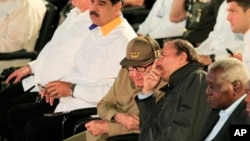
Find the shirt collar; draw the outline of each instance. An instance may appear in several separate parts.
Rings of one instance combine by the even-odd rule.
[[[219,114],[221,116],[228,115],[229,117],[232,113],[240,103],[246,96],[246,94],[245,94],[242,96],[231,105],[226,109],[225,110],[221,110]]]
[[[121,15],[119,16],[107,24],[103,26],[100,28],[103,35],[104,36],[105,36],[116,27],[120,24],[122,23],[122,16]],[[96,28],[98,26],[94,24],[92,24],[89,28],[89,30],[92,30]]]
[[[245,43],[246,39],[249,39],[250,37],[250,28],[244,35],[244,41]]]

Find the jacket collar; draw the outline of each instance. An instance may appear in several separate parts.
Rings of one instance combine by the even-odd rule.
[[[162,91],[168,90],[171,89],[177,85],[183,80],[191,73],[196,70],[199,69],[199,65],[198,64],[194,62],[191,62],[182,67],[177,70],[170,76],[168,84],[167,84],[161,88],[159,89]]]

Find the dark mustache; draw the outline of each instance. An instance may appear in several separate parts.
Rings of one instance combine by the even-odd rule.
[[[93,16],[99,17],[99,14],[94,11],[90,11],[90,15],[95,15]]]

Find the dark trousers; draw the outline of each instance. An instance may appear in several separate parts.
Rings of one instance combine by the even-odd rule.
[[[11,108],[8,113],[7,118],[7,122],[12,135],[13,135],[14,139],[14,141],[48,141],[46,140],[61,141],[62,139],[62,120],[63,116],[46,117],[42,115],[45,113],[52,113],[58,103],[58,101],[55,102],[57,103],[52,106],[51,106],[47,103],[43,102],[39,103],[31,103],[19,105],[17,105]]]
[[[0,91],[0,135],[6,138],[10,141],[12,140],[12,136],[9,132],[9,130],[7,124],[7,113],[11,107],[15,106],[16,105],[30,102],[34,102],[36,97],[37,97],[38,93],[34,93],[24,92],[24,90],[21,83],[17,83],[5,88]]]

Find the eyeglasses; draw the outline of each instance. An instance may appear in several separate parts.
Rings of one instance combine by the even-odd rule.
[[[145,72],[147,68],[148,67],[152,65],[154,63],[152,63],[146,66],[137,66],[131,67],[133,66],[127,67],[128,72],[129,71],[133,71],[134,69],[139,72]]]

